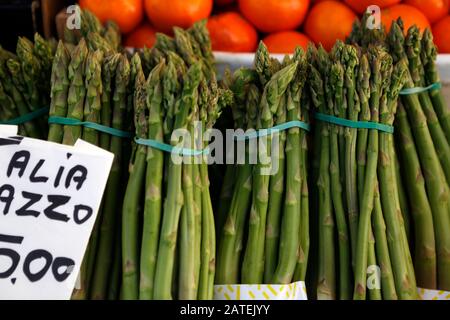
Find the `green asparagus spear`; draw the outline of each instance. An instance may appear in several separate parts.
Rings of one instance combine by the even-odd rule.
[[[79,120],[83,120],[84,100],[85,100],[86,90],[84,80],[84,70],[85,62],[88,52],[84,39],[82,39],[74,50],[71,55],[71,60],[68,69],[68,76],[70,83],[67,104],[68,109],[67,113],[67,117]],[[64,132],[63,143],[67,145],[74,145],[77,139],[81,137],[82,132],[82,128],[78,126],[64,126]]]
[[[153,148],[149,148],[147,152],[146,186],[143,228],[143,233],[140,264],[141,262],[139,298],[144,300],[153,298],[153,288],[157,253],[159,237],[159,231],[161,216],[163,166],[164,162],[164,156],[162,151]],[[166,69],[163,60],[151,73],[147,86],[147,107],[149,110],[149,131],[148,138],[163,142],[163,122],[164,110],[162,109],[163,91],[162,82],[156,82],[156,77],[160,76],[166,81],[177,81],[173,64],[169,63]]]
[[[51,81],[52,85],[51,94],[51,101],[49,115],[52,116],[65,117],[67,114],[67,100],[69,87],[68,68],[70,61],[70,57],[68,52],[63,43],[59,42],[54,61]],[[62,125],[55,124],[51,124],[49,128],[48,140],[57,143],[61,143],[63,139],[63,129]]]
[[[339,156],[338,135],[339,127],[335,125],[330,127],[330,164],[331,196],[334,209],[338,235],[339,269],[339,299],[343,300],[347,300],[351,298],[351,282],[350,273],[351,269],[350,264],[351,256],[348,230],[343,202],[343,198],[340,171]],[[330,83],[336,95],[335,104],[327,108],[327,112],[335,113],[339,117],[343,102],[344,69],[338,61],[332,65],[330,72]]]
[[[130,175],[123,203],[122,220],[122,291],[123,299],[128,300],[137,300],[139,297],[139,228],[138,224],[139,220],[139,205],[144,185],[145,173],[145,162],[147,155],[147,147],[142,145],[138,145],[136,151],[135,160],[130,170]],[[146,89],[148,85],[155,85],[159,80],[159,72],[148,77],[152,80],[145,83],[145,78],[141,69],[136,70],[134,100],[136,133],[139,138],[146,138],[148,135],[148,121],[146,113]],[[124,59],[119,62],[117,74],[123,68],[130,70],[128,60]]]

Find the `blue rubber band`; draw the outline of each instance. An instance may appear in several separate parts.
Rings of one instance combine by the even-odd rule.
[[[51,116],[48,121],[51,124],[56,124],[72,126],[81,126],[105,133],[122,138],[132,138],[134,134],[132,133],[113,128],[109,127],[96,123],[84,121],[77,120],[77,119],[61,117]]]
[[[0,124],[9,125],[19,125],[24,123],[29,122],[48,113],[49,109],[49,107],[46,107],[42,108],[24,115],[10,120],[4,121],[0,121]]]
[[[340,118],[325,114],[319,113],[315,113],[315,119],[320,120],[318,121],[326,122],[342,126],[359,129],[372,129],[392,134],[394,131],[394,127],[389,125],[374,122],[362,121],[354,121],[346,119]]]
[[[431,90],[438,90],[442,88],[442,84],[440,82],[436,82],[426,87],[422,87],[406,88],[400,91],[400,95],[409,95],[416,94]]]
[[[175,147],[173,146],[156,140],[139,138],[135,137],[135,142],[138,144],[154,148],[165,152],[178,154],[184,156],[196,156],[205,155],[209,153],[209,149],[199,150],[184,148]]]
[[[238,141],[253,139],[260,137],[264,137],[269,135],[275,133],[293,128],[300,128],[304,130],[309,132],[311,129],[310,124],[300,121],[296,120],[298,121],[290,121],[267,129],[263,129],[246,134],[236,136],[235,139]]]

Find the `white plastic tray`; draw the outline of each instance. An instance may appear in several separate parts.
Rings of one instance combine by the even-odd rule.
[[[240,67],[252,67],[254,60],[254,53],[238,53],[218,52],[214,52],[218,68],[219,74],[223,74],[226,67],[230,68],[232,71],[237,69]],[[437,62],[442,84],[443,84],[443,92],[446,97],[446,101],[450,101],[450,54],[442,54],[438,55]],[[278,59],[281,61],[285,55],[276,54],[278,55],[272,55],[273,57]]]

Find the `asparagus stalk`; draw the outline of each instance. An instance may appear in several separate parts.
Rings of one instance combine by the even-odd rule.
[[[330,159],[330,137],[329,139],[330,127],[328,123],[320,123],[320,130],[321,141],[319,158],[320,156],[319,170],[316,183],[317,185],[319,196],[318,214],[319,226],[318,232],[319,236],[318,242],[319,250],[318,254],[317,295],[317,299],[322,300],[331,300],[336,298],[335,266],[334,233],[334,223],[332,207],[330,177],[329,173]],[[325,80],[315,67],[311,65],[310,74],[310,82],[311,98],[316,108],[322,113],[327,113],[328,103],[325,92],[326,88]],[[327,54],[321,50],[319,53],[319,59],[318,63],[322,64],[323,75],[326,75],[330,67],[330,62]]]
[[[194,159],[190,156],[183,165],[183,170],[182,185],[184,202],[180,220],[180,261],[179,284],[179,298],[182,300],[194,300],[197,296],[197,283],[194,281],[196,277],[196,251],[195,242],[198,235],[196,232],[196,215],[194,197],[194,183],[193,179],[194,175]],[[193,95],[192,104],[192,115],[188,121],[188,129],[191,139],[187,141],[187,147],[192,149],[195,145],[195,140],[193,140],[195,133],[194,125],[192,122],[198,112],[198,95]],[[210,225],[206,221],[210,218],[202,219],[203,225],[207,226],[206,231]],[[209,241],[204,237],[202,237],[204,241]],[[209,246],[207,250],[212,250]]]
[[[141,197],[144,184],[147,152],[147,147],[142,145],[138,145],[136,150],[134,163],[130,169],[130,175],[123,203],[122,220],[122,298],[125,300],[137,300],[139,296],[139,225],[139,210]],[[148,119],[145,111],[147,107],[146,103],[148,86],[155,86],[159,81],[160,74],[156,71],[151,74],[146,84],[142,69],[138,68],[136,72],[134,100],[136,133],[139,138],[146,138],[148,135]],[[130,66],[127,60],[123,59],[119,62],[117,74],[121,74],[123,69],[126,73],[130,72]]]
[[[95,123],[100,123],[101,107],[102,84],[101,77],[101,69],[103,57],[103,53],[100,51],[89,52],[86,61],[85,79],[86,95],[84,110],[84,120]],[[85,127],[83,130],[83,139],[88,142],[95,145],[99,145],[99,133],[94,129]]]
[[[405,230],[409,245],[411,242],[411,225],[410,210],[408,200],[401,173],[401,168],[400,162],[398,158],[398,155],[395,148],[392,148],[393,154],[392,158],[394,159],[394,167],[396,179],[396,183],[398,188],[398,194],[400,206],[404,223]]]
[[[65,45],[60,40],[56,53],[52,70],[52,76],[51,81],[52,85],[51,94],[51,101],[49,115],[52,116],[65,117],[67,114],[67,100],[69,87],[68,68],[70,57]],[[48,138],[49,141],[61,143],[63,139],[63,127],[58,124],[50,124]]]
[[[359,208],[358,204],[357,179],[357,158],[356,151],[358,130],[354,128],[344,128],[345,146],[345,154],[344,158],[345,176],[345,194],[349,219],[351,226],[356,224],[358,220],[358,216]],[[358,97],[356,89],[355,77],[355,68],[359,65],[359,61],[355,47],[346,45],[342,51],[341,62],[344,68],[344,86],[346,90],[347,112],[347,118],[353,121],[357,121],[360,108],[359,104],[355,103],[356,98]],[[345,117],[345,109],[341,111],[340,117]],[[355,243],[353,243],[353,254],[356,248]]]
[[[103,63],[102,70],[102,82],[103,90],[101,98],[102,103],[101,120],[102,125],[107,126],[111,126],[113,110],[112,103],[112,96],[114,88],[112,81],[114,78],[117,65],[120,58],[119,53],[114,55],[106,56]],[[111,142],[110,135],[106,133],[100,133],[100,147],[104,149],[109,149]]]
[[[339,130],[338,126],[334,125],[330,127],[330,164],[331,194],[332,202],[334,209],[338,235],[339,269],[339,299],[343,300],[347,300],[351,298],[351,287],[350,264],[351,256],[348,230],[343,202],[342,187],[341,183],[339,157],[338,134]],[[328,106],[326,110],[330,113],[334,113],[339,117],[344,101],[343,93],[344,79],[344,69],[339,62],[334,62],[330,71],[330,82],[332,89],[336,94],[335,105]]]
[[[264,283],[270,283],[277,266],[278,258],[278,249],[280,236],[281,222],[281,217],[283,201],[285,178],[285,151],[286,133],[283,131],[278,134],[279,140],[278,155],[274,155],[272,158],[278,165],[278,172],[270,178],[269,195],[269,204],[267,216],[264,267]],[[287,99],[282,96],[276,116],[276,124],[281,124],[286,122],[286,105]]]
[[[300,130],[300,143],[301,147],[300,154],[300,160],[301,162],[300,167],[302,179],[301,200],[301,215],[299,233],[299,241],[300,241],[298,258],[296,268],[294,274],[294,281],[305,281],[308,267],[310,246],[310,211],[309,186],[308,168],[309,170],[308,141],[308,134],[306,130]],[[309,112],[310,104],[309,89],[304,85],[301,99],[302,117],[302,121],[309,124]]]
[[[154,277],[159,237],[159,230],[161,217],[162,199],[162,176],[164,164],[164,156],[161,150],[149,148],[147,155],[146,192],[145,199],[143,237],[142,242],[141,259],[140,299],[153,299],[153,292]],[[148,86],[147,102],[150,113],[149,120],[149,139],[163,141],[163,121],[164,111],[162,108],[162,101],[166,90],[159,83],[154,87]],[[164,62],[158,66],[161,70],[164,84],[168,84],[169,81],[177,82],[175,67],[170,60],[168,66],[163,70]]]
[[[372,227],[370,223],[369,228],[369,238],[368,259],[368,266],[374,268],[378,268],[377,261],[375,250],[375,239],[372,231]],[[369,292],[368,294],[369,300],[382,300],[381,293],[381,288],[376,286],[378,279],[377,279],[374,287],[373,288],[369,287]],[[379,276],[378,275],[376,270],[375,273],[375,277]]]
[[[71,55],[71,60],[68,69],[68,75],[70,83],[67,104],[67,117],[79,120],[83,120],[84,100],[85,100],[86,90],[84,82],[84,70],[85,62],[88,52],[84,39],[82,39],[74,50]],[[64,126],[64,132],[63,143],[67,145],[74,145],[77,139],[81,137],[82,132],[82,128],[78,126]]]
[[[375,189],[374,210],[372,214],[372,228],[374,233],[375,241],[376,258],[379,264],[381,271],[381,285],[382,295],[384,300],[397,300],[398,298],[395,285],[394,276],[392,269],[391,259],[390,257],[385,223],[383,214],[379,190],[378,180]]]

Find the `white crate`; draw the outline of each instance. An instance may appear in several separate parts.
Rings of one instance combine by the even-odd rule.
[[[240,67],[252,67],[254,60],[254,53],[240,53],[218,52],[214,52],[218,68],[219,74],[223,74],[226,67],[228,67],[232,70],[236,70]],[[443,83],[443,91],[447,101],[448,101],[450,105],[450,54],[442,54],[438,56],[437,63],[442,83]],[[281,61],[283,59],[284,55],[281,54],[271,55]]]

